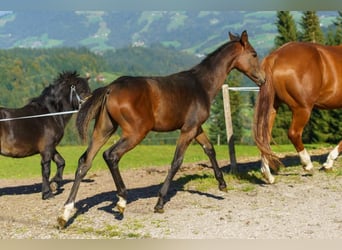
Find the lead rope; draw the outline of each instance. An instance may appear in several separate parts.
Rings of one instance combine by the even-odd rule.
[[[78,111],[81,107],[82,103],[84,103],[84,100],[82,100],[76,91],[76,89],[75,85],[73,85],[71,86],[70,95],[70,103],[72,103],[73,93],[75,93],[75,95],[79,104],[79,106],[78,110],[67,111],[50,113],[37,115],[26,116],[20,117],[8,118],[0,119],[0,122],[7,121],[17,120],[26,119],[36,118],[43,117],[53,116],[69,114],[77,113]]]

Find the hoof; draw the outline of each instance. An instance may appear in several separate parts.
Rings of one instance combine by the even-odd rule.
[[[67,222],[64,218],[60,216],[60,217],[57,218],[58,226],[59,229],[65,229]]]
[[[313,168],[307,169],[304,168],[304,170],[307,176],[308,175],[313,175],[314,173],[314,169]]]
[[[275,182],[275,177],[272,175],[263,175],[265,180],[265,183],[268,184],[274,184]]]
[[[270,184],[270,185],[275,183],[275,178],[273,177],[271,178],[266,178],[266,184]]]
[[[160,214],[164,213],[164,209],[162,208],[155,207],[154,210],[155,213],[160,213]]]
[[[224,192],[228,192],[227,187],[228,186],[219,186],[219,190]]]
[[[121,215],[122,214],[123,214],[125,209],[126,208],[119,205],[116,206],[116,207]]]
[[[52,193],[53,191],[53,193],[57,191],[58,187],[58,186],[57,182],[54,181],[50,183],[50,189]]]
[[[333,172],[333,168],[331,167],[332,168],[327,168],[324,166],[323,166],[318,170],[320,171],[329,172],[327,173],[332,172]]]
[[[42,199],[45,200],[49,199],[54,198],[54,194],[53,193],[49,191],[50,192],[43,193],[42,195]]]

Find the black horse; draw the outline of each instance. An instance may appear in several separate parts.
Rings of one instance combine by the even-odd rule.
[[[51,115],[51,113],[55,113],[74,110],[77,110],[85,99],[90,96],[91,92],[88,83],[88,78],[82,78],[75,72],[64,72],[59,74],[58,78],[54,80],[54,83],[44,89],[39,97],[34,98],[27,104],[23,107],[18,109],[0,108],[0,154],[6,156],[17,158],[27,157],[39,153],[41,156],[42,178],[42,199],[47,199],[53,196],[53,193],[62,179],[65,162],[62,156],[57,152],[56,147],[63,137],[65,127],[72,115],[71,113]],[[56,174],[52,179],[49,186],[50,168],[51,159],[57,164],[57,170]]]

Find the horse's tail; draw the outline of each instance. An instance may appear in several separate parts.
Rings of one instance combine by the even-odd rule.
[[[253,131],[254,137],[255,142],[261,153],[266,159],[268,163],[273,170],[278,171],[278,169],[280,162],[279,158],[273,153],[270,146],[271,137],[271,132],[269,128],[269,124],[271,113],[272,108],[274,104],[275,96],[275,90],[273,84],[273,80],[271,67],[270,62],[266,59],[262,62],[262,66],[265,72],[266,76],[266,81],[260,88],[255,108],[254,117]]]
[[[76,121],[76,125],[81,139],[85,141],[87,137],[87,132],[89,124],[92,119],[96,118],[99,113],[100,112],[105,100],[107,92],[107,87],[102,87],[93,91],[92,96],[88,99],[86,101],[81,107],[78,113]]]

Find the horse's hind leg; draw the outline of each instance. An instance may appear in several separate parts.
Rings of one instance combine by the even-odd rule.
[[[56,163],[57,167],[57,171],[55,176],[51,179],[50,183],[50,187],[53,193],[54,192],[58,189],[58,188],[60,184],[63,179],[63,173],[65,165],[65,161],[63,157],[61,156],[57,150],[56,149],[53,158],[52,158],[55,163]]]
[[[75,174],[75,179],[68,198],[64,206],[64,211],[62,215],[57,218],[58,223],[60,228],[64,228],[71,217],[74,208],[76,196],[81,182],[83,178],[84,178],[91,167],[94,158],[99,150],[108,140],[117,128],[117,124],[113,124],[108,120],[101,122],[97,121],[92,135],[92,139],[87,149],[80,158],[78,162],[78,167]]]
[[[214,148],[212,144],[209,140],[205,133],[203,131],[201,127],[200,129],[200,134],[195,138],[197,142],[201,145],[205,153],[206,153],[210,160],[213,168],[214,170],[215,177],[219,184],[219,189],[222,191],[227,191],[227,187],[225,182],[223,176],[222,172],[218,165],[216,157],[216,153]]]
[[[328,171],[332,169],[334,161],[335,161],[342,150],[342,141],[340,141],[338,145],[330,152],[325,163],[323,165],[322,170],[324,170]]]
[[[292,113],[293,111],[292,121],[288,132],[288,136],[291,141],[295,147],[299,155],[302,166],[303,164],[303,169],[308,172],[311,172],[313,169],[313,164],[312,164],[310,155],[304,147],[302,140],[302,136],[303,130],[308,121],[309,121],[310,115],[311,110],[306,108],[303,108],[294,110],[293,108]]]
[[[275,179],[270,170],[270,165],[267,158],[263,154],[261,157],[261,172],[265,179],[266,179],[267,183],[272,184],[274,183]],[[268,139],[267,137],[268,143],[269,144],[270,144],[271,136],[272,131],[275,120],[279,106],[276,105],[271,109],[270,114],[270,115],[268,123],[268,129],[270,137]]]
[[[119,162],[122,156],[127,152],[133,148],[145,137],[146,133],[140,133],[140,130],[139,133],[131,133],[130,136],[125,136],[121,137],[119,141],[114,145],[103,153],[103,157],[110,171],[117,189],[117,195],[119,199],[116,206],[120,213],[123,213],[125,209],[127,201],[127,190],[124,183],[119,170]]]

